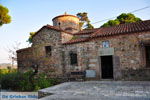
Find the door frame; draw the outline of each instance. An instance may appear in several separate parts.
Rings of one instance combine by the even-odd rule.
[[[148,61],[147,63],[147,56],[146,52],[147,54],[146,47],[149,47],[150,49],[150,44],[146,44],[148,45],[144,45],[144,54],[145,64],[146,68],[150,68],[148,64],[147,66]]]
[[[107,78],[109,79],[105,78],[102,78],[102,71],[101,58],[103,56],[99,56],[99,67],[100,71],[99,69],[100,75],[100,79],[107,80],[114,80],[114,56],[112,55],[103,55],[106,56],[111,56],[112,58],[112,67],[113,73],[112,74],[112,78]]]

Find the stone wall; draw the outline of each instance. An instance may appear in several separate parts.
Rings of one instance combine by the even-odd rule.
[[[45,28],[44,30],[43,30],[33,38],[33,43],[32,47],[35,48],[36,52],[38,49],[39,51],[37,54],[41,56],[39,57],[41,62],[42,62],[41,67],[39,70],[44,72],[47,73],[52,73],[51,68],[56,72],[53,74],[62,75],[63,72],[62,71],[63,67],[62,69],[62,48],[63,48],[61,44],[61,32],[60,32],[50,29]],[[51,55],[50,57],[46,57],[45,46],[51,46]]]
[[[68,45],[65,45],[65,61],[66,73],[72,71],[79,71],[77,70],[85,71],[87,69],[91,70],[95,70],[97,74],[98,72],[99,74],[99,68],[95,66],[99,65],[97,64],[99,63],[96,50],[95,43],[93,42],[86,42],[82,43]],[[70,62],[70,57],[69,55],[70,51],[76,53],[77,53],[78,63],[78,65],[71,65]],[[98,73],[97,75],[96,73],[97,77],[99,77]]]
[[[49,29],[45,27],[36,34],[33,38],[33,42],[32,47],[25,49],[24,49],[17,51],[18,63],[19,70],[22,71],[30,69],[31,65],[35,64],[39,65],[39,72],[43,72],[49,75],[50,76],[62,76],[73,71],[77,71],[94,70],[96,74],[96,78],[99,80],[102,76],[101,70],[101,56],[103,56],[101,50],[105,48],[102,47],[102,42],[105,41],[109,41],[110,47],[108,47],[115,51],[110,54],[113,58],[113,67],[114,79],[117,80],[149,80],[150,72],[150,68],[146,68],[145,58],[144,54],[144,44],[150,44],[150,32],[134,33],[130,34],[118,35],[109,37],[105,37],[92,39],[88,42],[84,42],[66,45],[62,45],[62,42],[70,40],[72,37],[72,35],[61,32],[51,29]],[[71,65],[70,58],[70,52],[77,53],[78,63],[77,65]],[[51,56],[46,56],[45,46],[51,46]]]
[[[116,80],[125,79],[129,79],[130,73],[138,74],[139,71],[135,71],[138,70],[145,70],[144,69],[150,70],[150,69],[145,67],[145,64],[143,60],[143,53],[141,49],[141,39],[142,39],[142,41],[146,41],[149,40],[145,38],[141,38],[142,37],[146,36],[148,38],[149,35],[150,37],[150,32],[145,32],[141,33],[136,33],[121,35],[110,37],[98,38],[94,39],[90,42],[86,42],[68,45],[65,45],[65,64],[67,71],[68,72],[78,70],[83,70],[88,69],[95,70],[96,74],[96,76],[99,80],[101,77],[101,71],[100,50],[102,47],[102,42],[105,41],[109,41],[110,43],[110,48],[113,48],[114,50],[113,59],[114,75],[114,79]],[[72,51],[77,52],[78,56],[78,66],[74,66],[70,65],[70,61],[69,52]],[[141,73],[140,75],[140,79],[143,77],[143,80],[145,76],[143,71],[143,75]],[[124,73],[128,73],[129,74],[128,76]],[[130,70],[136,70],[134,71],[130,72],[132,71]],[[147,76],[150,75],[150,74],[145,75]],[[127,70],[125,69],[129,69],[129,71]]]
[[[33,57],[33,50],[30,46],[29,48],[22,49],[17,51],[17,58],[18,68],[20,72],[24,72],[31,69],[30,67],[32,64],[32,62],[31,58]]]
[[[142,68],[134,69],[130,68],[132,69],[126,69],[122,70],[122,75],[123,79],[121,80],[126,80],[139,81],[144,81],[142,80],[146,81],[150,81],[150,69],[146,68]]]
[[[32,64],[30,65],[34,65],[37,64],[39,67],[39,72],[43,72],[49,75],[50,76],[61,76],[62,74],[62,51],[61,51],[63,47],[62,48],[61,41],[61,32],[53,30],[54,29],[43,28],[45,29],[40,30],[33,38],[32,42],[33,42],[31,49],[32,49],[32,52],[31,52],[25,50],[21,52],[23,53],[18,54],[18,59],[21,60],[22,58],[22,62],[18,61],[19,66],[22,66],[24,63],[25,65],[26,66],[30,66],[27,63],[31,61],[32,61]],[[51,56],[47,56],[46,53],[45,46],[51,46]],[[29,53],[29,56],[25,56],[26,52]],[[26,59],[27,61],[23,61]],[[20,70],[21,67],[19,67]],[[24,57],[25,59],[23,59]]]
[[[73,37],[74,36],[68,33],[62,32],[61,31],[61,35],[62,43],[64,43],[72,39]]]

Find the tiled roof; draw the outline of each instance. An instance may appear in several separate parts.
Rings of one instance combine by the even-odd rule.
[[[73,34],[70,32],[68,32],[61,29],[55,26],[47,25],[46,26],[47,28],[52,29],[63,32],[70,34]]]
[[[150,20],[145,20],[147,21],[142,21],[133,23],[123,24],[111,27],[100,28],[99,30],[92,34],[91,35],[90,37],[92,38],[97,37],[110,36],[114,35],[118,35],[126,33],[134,33],[138,32],[147,31],[149,30],[150,32]]]
[[[63,31],[61,29],[55,26],[49,25],[44,26],[51,29],[53,29],[59,31]]]
[[[70,44],[82,42],[85,42],[89,40],[88,38],[78,38],[80,39],[71,40],[62,44],[66,45],[64,44]]]
[[[92,28],[91,32],[90,30],[86,30],[82,32],[82,31],[76,34],[81,34],[79,35],[84,34],[91,33],[90,37],[85,39],[85,38],[80,40],[80,39],[73,40],[73,41],[71,40],[65,43],[62,44],[71,44],[76,43],[89,41],[91,39],[98,37],[104,37],[116,35],[129,34],[135,33],[138,32],[150,31],[150,20],[145,20],[147,21],[143,21],[132,23],[123,24],[115,26],[109,27],[101,28],[94,30]]]
[[[68,33],[66,34],[70,34],[73,35],[71,34],[73,33],[67,32],[55,26],[47,25],[44,26],[36,32],[33,36],[33,37],[40,31],[44,28],[46,27],[47,28],[52,29],[58,31]]]
[[[79,33],[74,33],[74,35],[85,35],[90,34],[97,31],[99,28],[94,28],[96,29],[85,29],[81,31],[77,32]]]
[[[26,48],[20,49],[16,51],[18,53],[23,51],[30,50],[32,48],[30,47]]]

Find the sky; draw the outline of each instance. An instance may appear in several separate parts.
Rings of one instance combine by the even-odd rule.
[[[148,6],[150,6],[150,0],[0,0],[0,4],[1,4],[9,9],[9,14],[10,14],[12,18],[12,22],[10,24],[6,24],[1,27],[0,28],[0,63],[7,63],[11,62],[8,58],[8,53],[7,48],[12,48],[16,43],[17,42],[21,43],[20,48],[25,48],[29,46],[29,43],[25,41],[27,41],[30,32],[34,32],[41,28],[43,26],[47,24],[53,25],[52,24],[52,18],[59,15],[64,14],[65,11],[69,14],[75,15],[79,12],[87,12],[90,20],[91,20],[91,24],[92,23],[106,19],[116,16],[117,16],[122,13],[126,13]],[[150,18],[150,8],[149,8],[134,13],[135,15],[143,20],[149,20]],[[104,22],[93,24],[96,28],[101,26],[105,21]]]

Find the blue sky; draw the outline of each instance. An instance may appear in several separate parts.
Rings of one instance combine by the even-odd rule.
[[[51,19],[56,16],[64,13],[65,12],[75,15],[79,12],[88,12],[89,18],[90,19],[92,23],[98,21],[112,17],[116,16],[124,12],[126,13],[134,10],[148,6],[150,6],[150,0],[0,0],[0,4],[1,4],[7,7],[10,11],[9,13],[12,17],[12,21],[10,24],[4,25],[0,28],[0,63],[6,62],[10,62],[8,59],[8,54],[5,48],[9,47],[11,48],[15,43],[16,42],[21,42],[21,48],[28,47],[28,43],[26,42],[27,38],[28,40],[29,32],[33,32],[36,31],[44,25],[48,24],[52,24],[52,23]],[[150,8],[144,10],[142,10],[138,12],[134,13],[137,17],[139,17],[144,20],[146,20],[150,19]],[[99,27],[100,25],[104,23],[105,22],[101,22],[101,23],[94,24],[95,27]]]

